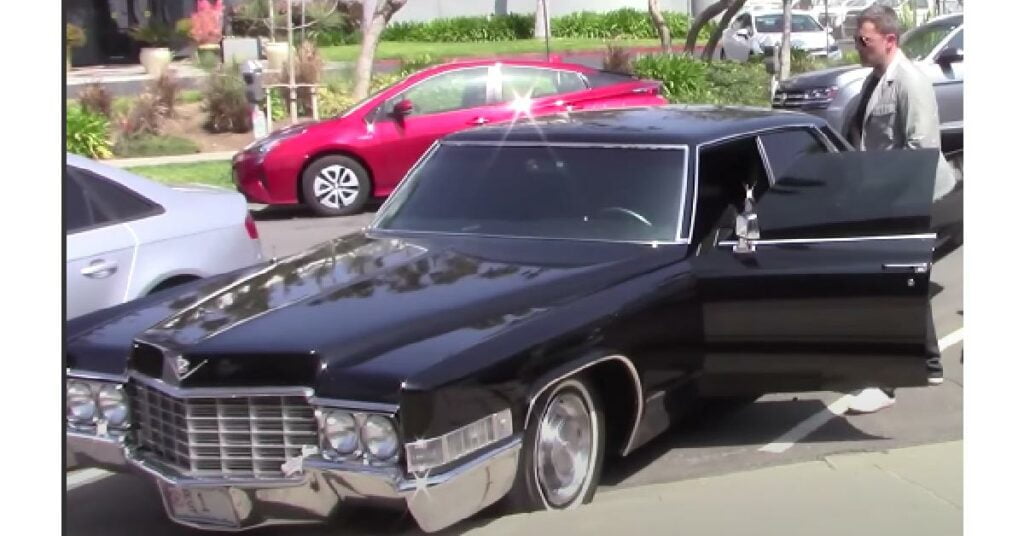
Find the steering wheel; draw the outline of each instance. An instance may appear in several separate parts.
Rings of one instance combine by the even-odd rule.
[[[642,215],[630,209],[618,206],[608,206],[600,209],[598,212],[622,213],[631,217],[645,225],[651,228],[652,223]]]

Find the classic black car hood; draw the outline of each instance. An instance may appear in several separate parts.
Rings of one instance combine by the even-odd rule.
[[[245,370],[272,357],[275,369],[288,378],[299,368],[318,378],[329,375],[337,386],[339,373],[352,383],[356,367],[359,384],[374,392],[392,389],[415,373],[437,363],[439,352],[450,353],[494,336],[495,330],[663,265],[685,254],[684,246],[653,248],[648,245],[586,242],[479,239],[401,238],[356,234],[330,241],[306,252],[220,282],[214,281],[173,299],[133,308],[106,326],[93,329],[81,338],[97,345],[96,329],[124,334],[136,328],[136,340],[193,360],[229,359],[232,363],[212,364],[194,379],[216,385],[234,381],[230,376],[246,376]],[[295,363],[291,371],[280,368],[285,362]],[[305,378],[301,383],[316,383],[317,378]],[[430,345],[444,338],[444,344]]]

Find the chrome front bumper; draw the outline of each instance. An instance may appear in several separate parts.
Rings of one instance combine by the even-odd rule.
[[[130,471],[151,477],[160,486],[166,512],[175,522],[196,528],[218,530],[241,530],[270,525],[315,523],[324,522],[346,503],[352,506],[369,501],[408,508],[422,530],[433,533],[471,516],[500,499],[511,489],[517,472],[521,438],[514,436],[477,455],[456,467],[436,475],[426,474],[419,478],[407,478],[400,468],[371,466],[349,462],[332,462],[314,454],[303,459],[302,473],[292,478],[252,481],[217,479],[194,479],[141,456],[121,439],[112,437],[99,438],[93,435],[67,431],[67,462],[117,471]],[[183,490],[217,488],[225,491],[230,498],[230,510],[237,522],[227,525],[177,517],[169,502],[166,485]]]

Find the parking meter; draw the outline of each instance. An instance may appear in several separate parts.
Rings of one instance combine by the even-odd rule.
[[[778,77],[780,64],[779,51],[777,46],[765,46],[763,50],[764,54],[763,64],[767,72],[771,77],[769,87],[769,98],[770,102],[774,101],[776,90],[778,86]]]
[[[259,105],[262,103],[266,96],[265,90],[262,83],[262,68],[258,62],[254,60],[248,60],[241,65],[241,73],[245,86],[245,95],[250,107],[250,111],[253,127],[254,138],[259,139],[266,136],[270,127],[269,120],[260,110]]]
[[[241,67],[241,72],[243,80],[246,86],[245,91],[246,97],[249,103],[256,105],[262,103],[265,97],[265,93],[262,82],[262,68],[258,62],[253,60],[246,60]]]

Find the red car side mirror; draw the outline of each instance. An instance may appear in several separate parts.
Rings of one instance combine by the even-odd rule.
[[[397,118],[401,118],[412,114],[413,110],[413,102],[407,99],[403,99],[396,103],[393,108],[391,112],[393,116]]]

